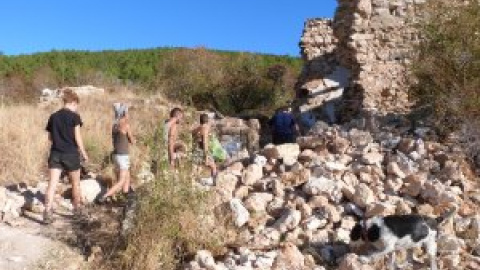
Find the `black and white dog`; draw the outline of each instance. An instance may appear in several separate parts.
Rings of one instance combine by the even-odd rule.
[[[419,215],[391,215],[383,217],[374,217],[360,222],[355,225],[350,234],[351,244],[356,245],[367,242],[372,244],[378,251],[368,255],[359,257],[361,261],[366,263],[391,253],[390,268],[395,269],[395,250],[404,250],[416,247],[424,247],[430,258],[431,270],[437,270],[436,258],[437,254],[437,245],[436,243],[439,225],[441,225],[455,214],[458,209],[454,208],[443,215],[439,217],[435,218]]]

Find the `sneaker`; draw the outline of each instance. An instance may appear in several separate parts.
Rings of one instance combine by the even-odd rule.
[[[126,193],[126,197],[128,201],[135,200],[136,200],[137,196],[135,191],[130,187],[129,191]]]
[[[86,210],[87,209],[81,208],[75,208],[73,211],[73,219],[78,221],[87,220],[88,218],[88,214]]]
[[[43,213],[43,220],[44,224],[52,224],[54,221],[53,215],[53,211],[52,210],[48,211],[46,209]]]
[[[99,205],[103,205],[109,202],[109,197],[105,198],[106,197],[99,197],[101,198],[96,198],[94,202]]]

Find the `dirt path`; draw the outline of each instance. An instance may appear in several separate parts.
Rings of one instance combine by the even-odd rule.
[[[71,221],[68,215],[63,216],[57,215],[57,219],[55,223],[49,226],[41,224],[39,215],[29,214],[19,219],[15,227],[4,224],[0,224],[0,270],[81,270],[88,269],[88,265],[85,261],[84,256],[81,255],[81,251],[69,242],[72,242],[72,230]]]

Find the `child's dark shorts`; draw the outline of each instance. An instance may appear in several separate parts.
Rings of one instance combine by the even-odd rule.
[[[62,153],[54,151],[51,151],[48,161],[48,165],[49,169],[62,169],[68,172],[70,172],[78,170],[81,168],[81,164],[80,157],[79,153]]]

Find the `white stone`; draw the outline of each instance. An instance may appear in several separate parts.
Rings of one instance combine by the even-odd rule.
[[[233,213],[234,224],[238,227],[241,227],[247,223],[250,217],[250,213],[249,212],[244,206],[240,199],[232,199],[230,202],[230,208]]]
[[[253,266],[260,269],[267,269],[271,268],[278,254],[276,251],[273,251],[269,252],[258,255],[253,263]]]
[[[209,251],[205,250],[200,250],[196,253],[195,260],[199,266],[207,269],[208,270],[216,270],[216,264],[214,259],[212,255]]]
[[[316,195],[325,194],[329,194],[335,189],[336,185],[335,181],[330,180],[326,178],[321,177],[319,178],[311,177],[309,181],[305,184],[303,188],[304,192],[311,196]]]
[[[286,270],[301,269],[305,269],[304,257],[297,247],[291,243],[286,243],[282,248],[275,259],[272,270]]]
[[[278,219],[274,225],[274,227],[278,229],[281,232],[287,232],[287,231],[295,229],[299,224],[301,220],[301,212],[293,209],[287,209],[282,216]]]
[[[256,164],[251,164],[243,171],[242,183],[249,186],[253,185],[263,177],[263,168],[260,166]]]
[[[90,203],[94,202],[94,200],[106,191],[106,188],[100,184],[100,182],[95,179],[86,179],[80,181],[80,188],[82,197],[84,202]]]
[[[371,152],[363,155],[361,161],[363,163],[366,165],[376,165],[380,167],[384,157],[383,156],[381,153],[375,152]]]
[[[288,165],[289,166],[293,165],[297,160],[299,155],[300,155],[300,147],[298,144],[294,143],[287,143],[289,144],[285,144],[277,145],[276,148],[279,154],[279,158],[283,159],[284,164]]]
[[[314,231],[320,228],[324,228],[327,224],[328,223],[326,219],[319,219],[319,218],[315,216],[311,216],[304,221],[304,228],[309,231]]]
[[[265,212],[268,204],[270,202],[273,200],[273,195],[270,193],[263,192],[265,193],[252,193],[245,201],[245,206],[248,210],[256,212]]]
[[[395,162],[390,162],[387,167],[387,173],[394,175],[402,179],[406,177],[406,174],[400,169],[399,165]]]
[[[374,202],[375,198],[373,191],[366,185],[364,183],[360,183],[355,189],[354,202],[360,207],[364,208],[370,204]]]

